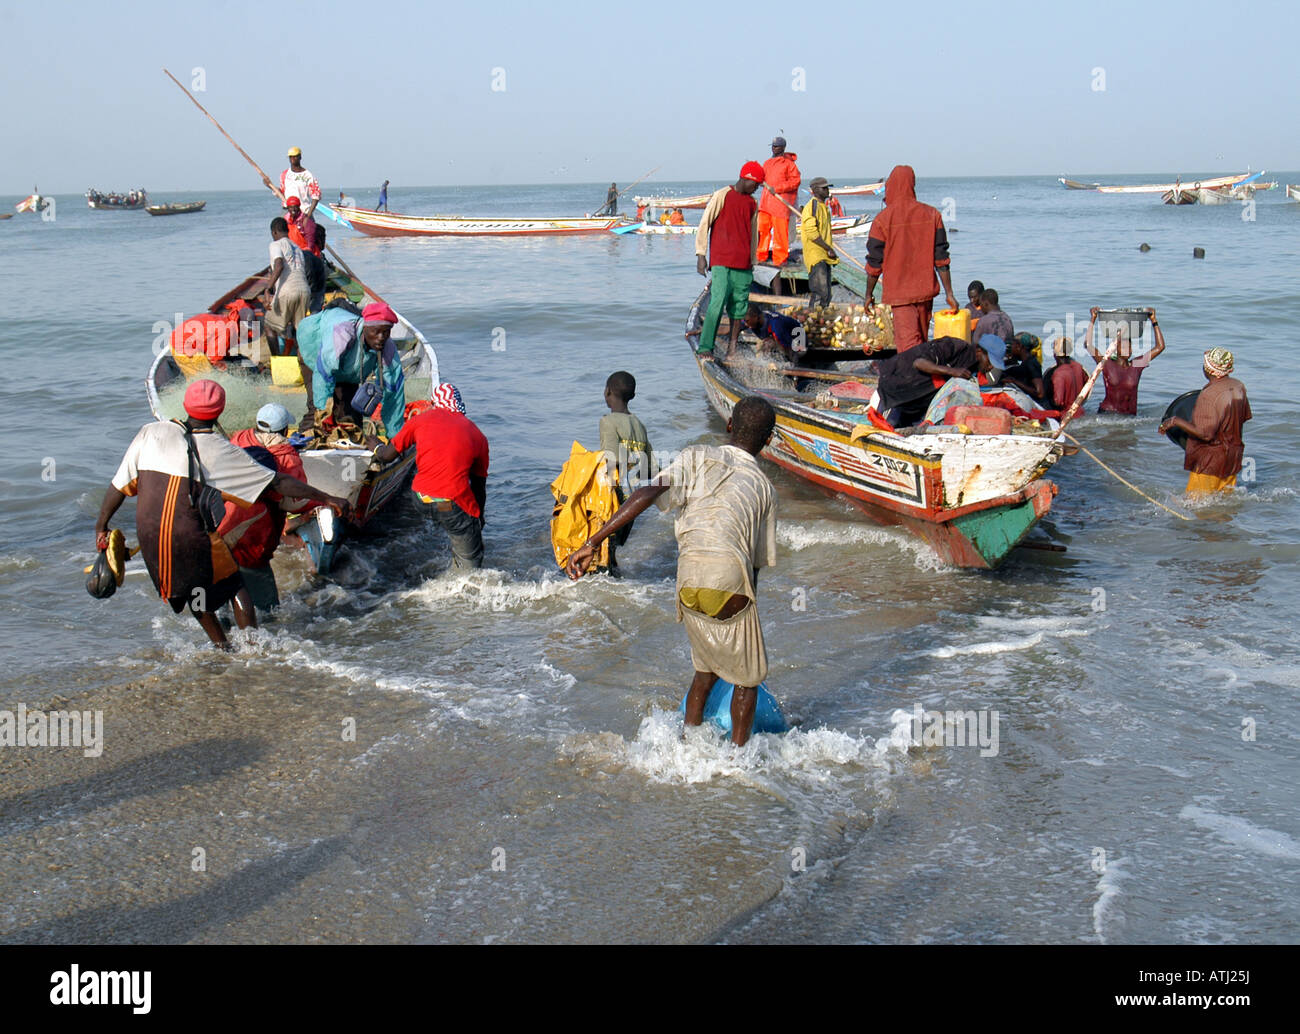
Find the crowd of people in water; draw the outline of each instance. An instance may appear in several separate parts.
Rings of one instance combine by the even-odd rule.
[[[140,551],[156,589],[176,613],[189,609],[215,644],[228,645],[219,612],[228,604],[239,628],[256,627],[258,614],[279,604],[270,562],[277,549],[319,507],[346,519],[353,503],[308,480],[299,450],[341,434],[383,466],[414,449],[413,495],[450,540],[452,569],[469,571],[482,565],[490,447],[455,384],[435,383],[427,398],[408,399],[404,368],[391,335],[400,318],[378,299],[362,309],[338,294],[326,298],[325,230],[311,218],[322,193],[295,146],[279,181],[284,213],[270,221],[269,269],[252,293],[262,301],[262,341],[272,357],[295,357],[307,399],[299,417],[277,401],[260,407],[253,426],[226,437],[219,425],[227,394],[214,375],[187,376],[183,419],[148,423],[136,434],[106,492],[95,531],[101,560],[88,588],[109,595],[125,561],[122,535],[109,526],[126,497],[135,497]],[[1094,308],[1081,348],[1101,367],[1090,379],[1067,336],[1049,342],[1054,363],[1043,369],[1043,340],[1016,329],[996,289],[971,281],[963,310],[952,293],[948,239],[939,211],[916,200],[914,171],[900,164],[886,180],[884,209],[873,219],[866,245],[867,308],[883,303],[893,315],[894,355],[876,360],[869,418],[882,429],[906,435],[945,423],[950,412],[982,407],[1050,425],[1077,406],[1089,381],[1099,375],[1105,387],[1100,412],[1136,415],[1138,379],[1167,346],[1154,308],[1130,323],[1098,328],[1101,312]],[[657,472],[648,429],[628,408],[637,391],[634,375],[620,369],[607,378],[599,429],[599,484],[612,495],[606,520],[585,529],[558,560],[573,579],[595,567],[614,574],[633,523],[652,503],[673,513],[679,549],[676,612],[686,629],[695,672],[686,701],[686,724],[698,724],[718,680],[732,684],[732,742],[747,741],[767,661],[756,601],[757,571],[775,561],[775,490],[756,460],[776,429],[776,412],[759,394],[743,398],[730,415],[727,444],[691,446]],[[796,211],[812,301],[829,305],[837,249],[831,244],[829,181],[814,177],[804,209],[793,208],[801,181],[795,156],[777,136],[767,163],[746,162],[736,182],[711,194],[697,232],[696,268],[710,280],[710,300],[695,349],[707,361],[730,360],[744,328],[792,357],[799,321],[749,301],[756,262],[782,266],[789,257],[789,216]],[[1205,385],[1190,417],[1163,420],[1158,431],[1185,435],[1189,493],[1230,490],[1243,463],[1242,425],[1252,417],[1243,384],[1232,377],[1235,357],[1221,346],[1203,354]],[[944,333],[930,336],[934,299],[945,291]],[[1132,352],[1137,324],[1151,325],[1152,346],[1140,355]],[[722,315],[730,317],[729,339],[715,356]],[[570,491],[564,471],[554,487],[558,503]],[[616,184],[606,204],[616,209]]]

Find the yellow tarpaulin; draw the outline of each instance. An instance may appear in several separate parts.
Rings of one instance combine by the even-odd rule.
[[[557,563],[563,568],[569,557],[606,523],[618,508],[617,499],[606,472],[606,457],[604,451],[589,451],[574,441],[569,458],[551,487],[555,502],[551,524],[552,543]],[[608,567],[609,539],[599,545],[593,567]]]

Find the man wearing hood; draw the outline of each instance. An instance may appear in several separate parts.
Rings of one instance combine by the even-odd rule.
[[[789,254],[789,210],[786,205],[795,206],[801,180],[796,154],[786,152],[786,140],[778,135],[771,143],[772,157],[763,163],[764,183],[776,197],[765,191],[759,205],[757,262],[771,262],[778,267],[784,264]]]
[[[911,166],[899,165],[892,170],[886,182],[884,210],[873,219],[868,240],[866,268],[868,273],[866,297],[870,306],[876,283],[884,276],[881,301],[892,308],[895,346],[900,353],[926,342],[935,297],[941,280],[949,310],[956,312],[958,305],[951,286],[949,245],[942,218],[938,210],[916,200],[915,173]]]

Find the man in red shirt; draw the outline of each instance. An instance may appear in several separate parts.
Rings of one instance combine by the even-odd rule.
[[[1071,359],[1072,343],[1069,338],[1062,337],[1057,339],[1053,346],[1053,350],[1056,361],[1055,365],[1047,371],[1045,378],[1047,399],[1059,410],[1064,411],[1075,401],[1087,381],[1087,377],[1080,363]]]
[[[1094,327],[1099,315],[1099,309],[1095,306],[1090,310],[1091,318],[1085,337],[1084,346],[1094,360],[1102,365],[1102,377],[1105,387],[1105,395],[1097,411],[1136,416],[1138,384],[1144,370],[1165,348],[1165,340],[1153,308],[1147,309],[1155,339],[1153,349],[1139,356],[1133,358],[1131,342],[1123,326],[1117,328],[1115,341],[1117,353],[1115,358],[1108,359],[1092,344]]]
[[[778,267],[784,264],[789,254],[789,210],[786,205],[795,206],[801,181],[796,154],[786,152],[786,140],[778,135],[771,143],[772,157],[763,163],[764,182],[777,196],[773,197],[765,193],[759,205],[757,261],[766,262],[770,259]]]
[[[752,160],[743,166],[737,183],[714,192],[705,208],[696,237],[697,272],[701,275],[711,275],[709,306],[702,327],[698,354],[713,357],[716,333],[725,306],[730,318],[730,335],[726,357],[734,351],[748,306],[757,242],[758,209],[752,195],[764,180],[763,168]]]
[[[421,500],[432,507],[434,517],[446,532],[451,542],[454,568],[463,570],[481,567],[484,552],[482,532],[490,447],[485,436],[467,417],[459,391],[448,382],[435,386],[431,396],[432,408],[413,416],[390,443],[380,446],[375,453],[376,460],[389,463],[414,443],[416,450],[416,473],[411,487]]]
[[[941,280],[949,310],[956,313],[958,306],[951,286],[949,246],[942,218],[938,210],[916,200],[914,169],[901,164],[892,170],[886,182],[885,198],[886,206],[872,221],[869,233],[866,264],[868,279],[865,295],[870,307],[876,282],[885,274],[881,302],[892,307],[895,346],[899,353],[926,342],[935,297]]]

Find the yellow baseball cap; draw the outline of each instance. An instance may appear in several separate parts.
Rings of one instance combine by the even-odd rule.
[[[296,156],[300,157],[302,153],[300,147],[295,146],[288,149],[287,156],[292,157]]]

